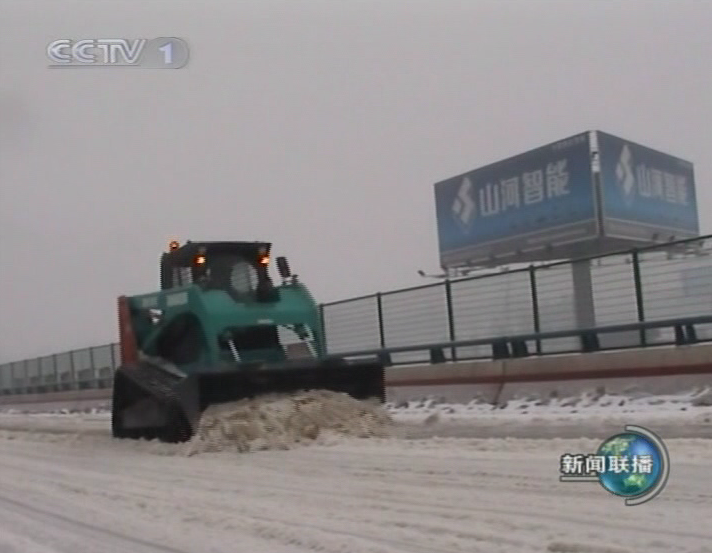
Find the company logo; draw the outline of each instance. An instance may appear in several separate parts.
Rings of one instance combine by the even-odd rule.
[[[669,454],[662,440],[649,429],[633,425],[626,425],[623,433],[612,436],[604,441],[595,454],[564,454],[560,459],[560,482],[598,482],[609,493],[625,498],[625,504],[629,506],[640,505],[659,495],[667,483],[670,467]]]
[[[469,227],[476,214],[476,204],[472,197],[472,182],[468,177],[464,177],[452,206],[453,215],[458,224],[465,230]]]
[[[619,185],[623,192],[626,203],[632,203],[636,190],[636,181],[634,173],[633,158],[631,151],[627,143],[622,149],[621,154],[616,169],[616,175]]]
[[[69,39],[59,39],[47,44],[46,53],[51,63],[49,67],[55,68],[72,67],[137,67],[160,68],[180,68],[186,65],[189,57],[188,47],[185,41],[179,38],[169,37],[152,39],[138,39],[108,38],[73,40]]]

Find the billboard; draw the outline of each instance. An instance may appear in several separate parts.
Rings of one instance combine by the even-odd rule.
[[[695,191],[693,164],[689,162],[597,130],[597,141],[600,164],[601,194],[601,208],[603,220],[603,233],[606,237],[637,241],[665,241],[699,236],[699,225]]]
[[[445,268],[468,265],[504,263],[542,254],[536,254],[549,248],[591,240],[599,235],[597,205],[595,199],[591,161],[590,133],[586,132],[434,184],[438,233],[441,265]]]

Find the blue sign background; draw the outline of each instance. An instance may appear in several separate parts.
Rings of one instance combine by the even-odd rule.
[[[692,163],[597,130],[601,166],[602,208],[606,235],[634,239],[649,239],[653,233],[660,233],[662,238],[674,233],[679,239],[699,235],[699,224],[694,182],[694,172]],[[685,191],[681,191],[678,182],[679,177],[685,179]],[[622,153],[627,145],[629,154]],[[681,203],[683,197],[687,200],[687,204]]]
[[[471,254],[470,259],[486,255],[491,243],[499,252],[508,249],[513,251],[533,235],[542,237],[549,232],[559,233],[568,226],[597,219],[593,189],[589,133],[583,133],[434,184],[439,243],[441,259],[448,257],[448,252],[463,251],[463,256]],[[492,185],[513,178],[519,178],[520,203],[518,207],[509,205],[505,211],[501,200],[498,213],[487,216],[482,214],[482,199],[487,197],[487,189],[493,191]],[[560,163],[564,163],[563,168],[568,176],[566,186],[568,193],[564,195],[547,197],[547,167],[555,168]],[[537,180],[541,183],[542,173],[545,197],[539,202],[524,204],[524,180],[532,183],[531,175],[527,180],[523,175],[542,171]],[[474,205],[463,207],[463,195],[468,196]],[[461,191],[466,178],[471,184],[469,191]],[[589,239],[595,236],[595,223],[592,231],[580,239]],[[502,201],[504,192],[501,188],[496,191]],[[528,186],[530,201],[532,187]]]

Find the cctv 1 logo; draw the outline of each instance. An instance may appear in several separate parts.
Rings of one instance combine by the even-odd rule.
[[[189,53],[187,44],[183,39],[172,37],[163,37],[152,39],[136,39],[108,38],[73,40],[69,39],[58,39],[48,44],[46,50],[50,63],[49,68],[75,67],[134,67],[175,69],[183,67],[188,63]]]

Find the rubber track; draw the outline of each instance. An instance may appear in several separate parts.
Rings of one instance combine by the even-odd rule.
[[[150,439],[157,438],[162,441],[173,442],[187,441],[191,435],[191,429],[183,413],[183,409],[179,398],[174,391],[174,387],[181,379],[148,362],[143,361],[138,364],[122,366],[118,370],[123,376],[132,381],[134,385],[143,390],[145,394],[156,399],[157,403],[163,407],[167,412],[169,424],[162,429],[148,428],[121,437],[143,438]]]
[[[138,364],[125,366],[121,367],[123,374],[130,378],[136,385],[151,393],[155,397],[161,397],[167,400],[178,399],[173,390],[173,386],[180,381],[180,378],[171,374],[148,362],[143,361]]]

